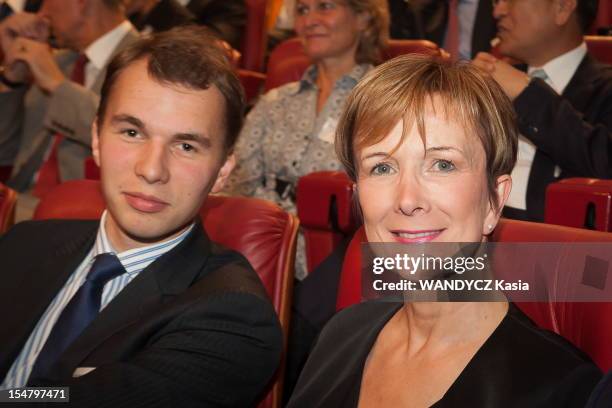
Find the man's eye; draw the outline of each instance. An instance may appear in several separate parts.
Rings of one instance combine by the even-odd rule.
[[[321,2],[319,5],[319,9],[324,10],[328,10],[333,8],[334,7],[334,3],[330,2]]]
[[[449,172],[455,169],[455,165],[450,161],[446,160],[437,160],[434,165],[435,169],[442,172]]]
[[[134,129],[125,129],[120,132],[130,137],[134,137],[138,136],[138,131]]]
[[[370,173],[373,175],[385,175],[393,173],[393,169],[389,164],[385,163],[380,163],[375,165],[372,169]]]
[[[183,151],[190,152],[195,151],[195,147],[188,143],[181,143],[180,146]]]
[[[299,5],[296,7],[296,11],[298,15],[303,15],[307,14],[308,10],[307,6]]]

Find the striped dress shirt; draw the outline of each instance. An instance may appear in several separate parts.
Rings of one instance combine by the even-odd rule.
[[[177,246],[189,233],[193,228],[193,224],[178,236],[162,242],[139,248],[129,250],[119,253],[115,252],[108,238],[104,227],[107,214],[105,210],[102,216],[95,243],[92,248],[50,304],[35,327],[20,353],[9,370],[3,382],[0,386],[0,390],[22,387],[26,385],[36,360],[60,314],[84,282],[96,256],[103,253],[115,253],[127,272],[109,281],[104,287],[101,302],[101,310],[105,308],[123,288],[143,270],[159,257]]]

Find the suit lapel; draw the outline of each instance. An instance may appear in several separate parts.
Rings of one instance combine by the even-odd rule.
[[[58,380],[71,377],[75,369],[97,348],[116,333],[136,322],[140,317],[148,315],[160,307],[163,303],[187,290],[200,274],[205,265],[211,250],[211,244],[199,221],[192,231],[181,244],[152,263],[135,278],[115,297],[92,323],[66,351],[49,375],[50,379]]]
[[[577,111],[585,113],[588,111],[588,104],[591,102],[590,97],[594,92],[595,83],[600,73],[594,67],[595,61],[587,54],[583,59],[564,91],[563,95],[572,105]]]
[[[12,312],[5,315],[0,334],[0,344],[2,344],[2,353],[0,353],[0,378],[3,378],[23,347],[42,315],[71,275],[77,268],[93,245],[98,225],[98,222],[85,222],[74,229],[74,239],[60,244],[46,254],[36,254],[42,259],[42,263],[27,270],[18,278],[22,279],[14,285],[10,284],[4,287],[0,294],[0,304],[3,310]]]

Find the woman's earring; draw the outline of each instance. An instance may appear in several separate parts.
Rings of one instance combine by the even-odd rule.
[[[488,227],[488,228],[490,232],[493,228],[493,225],[489,224]]]

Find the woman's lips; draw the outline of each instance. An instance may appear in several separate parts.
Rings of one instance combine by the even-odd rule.
[[[138,193],[127,192],[123,194],[126,198],[126,200],[131,207],[139,211],[149,213],[154,213],[159,212],[166,208],[169,204],[158,198],[154,196],[151,196]]]
[[[433,240],[437,238],[445,229],[439,229],[437,230],[395,230],[391,231],[396,241],[402,243],[419,243],[428,242]]]

